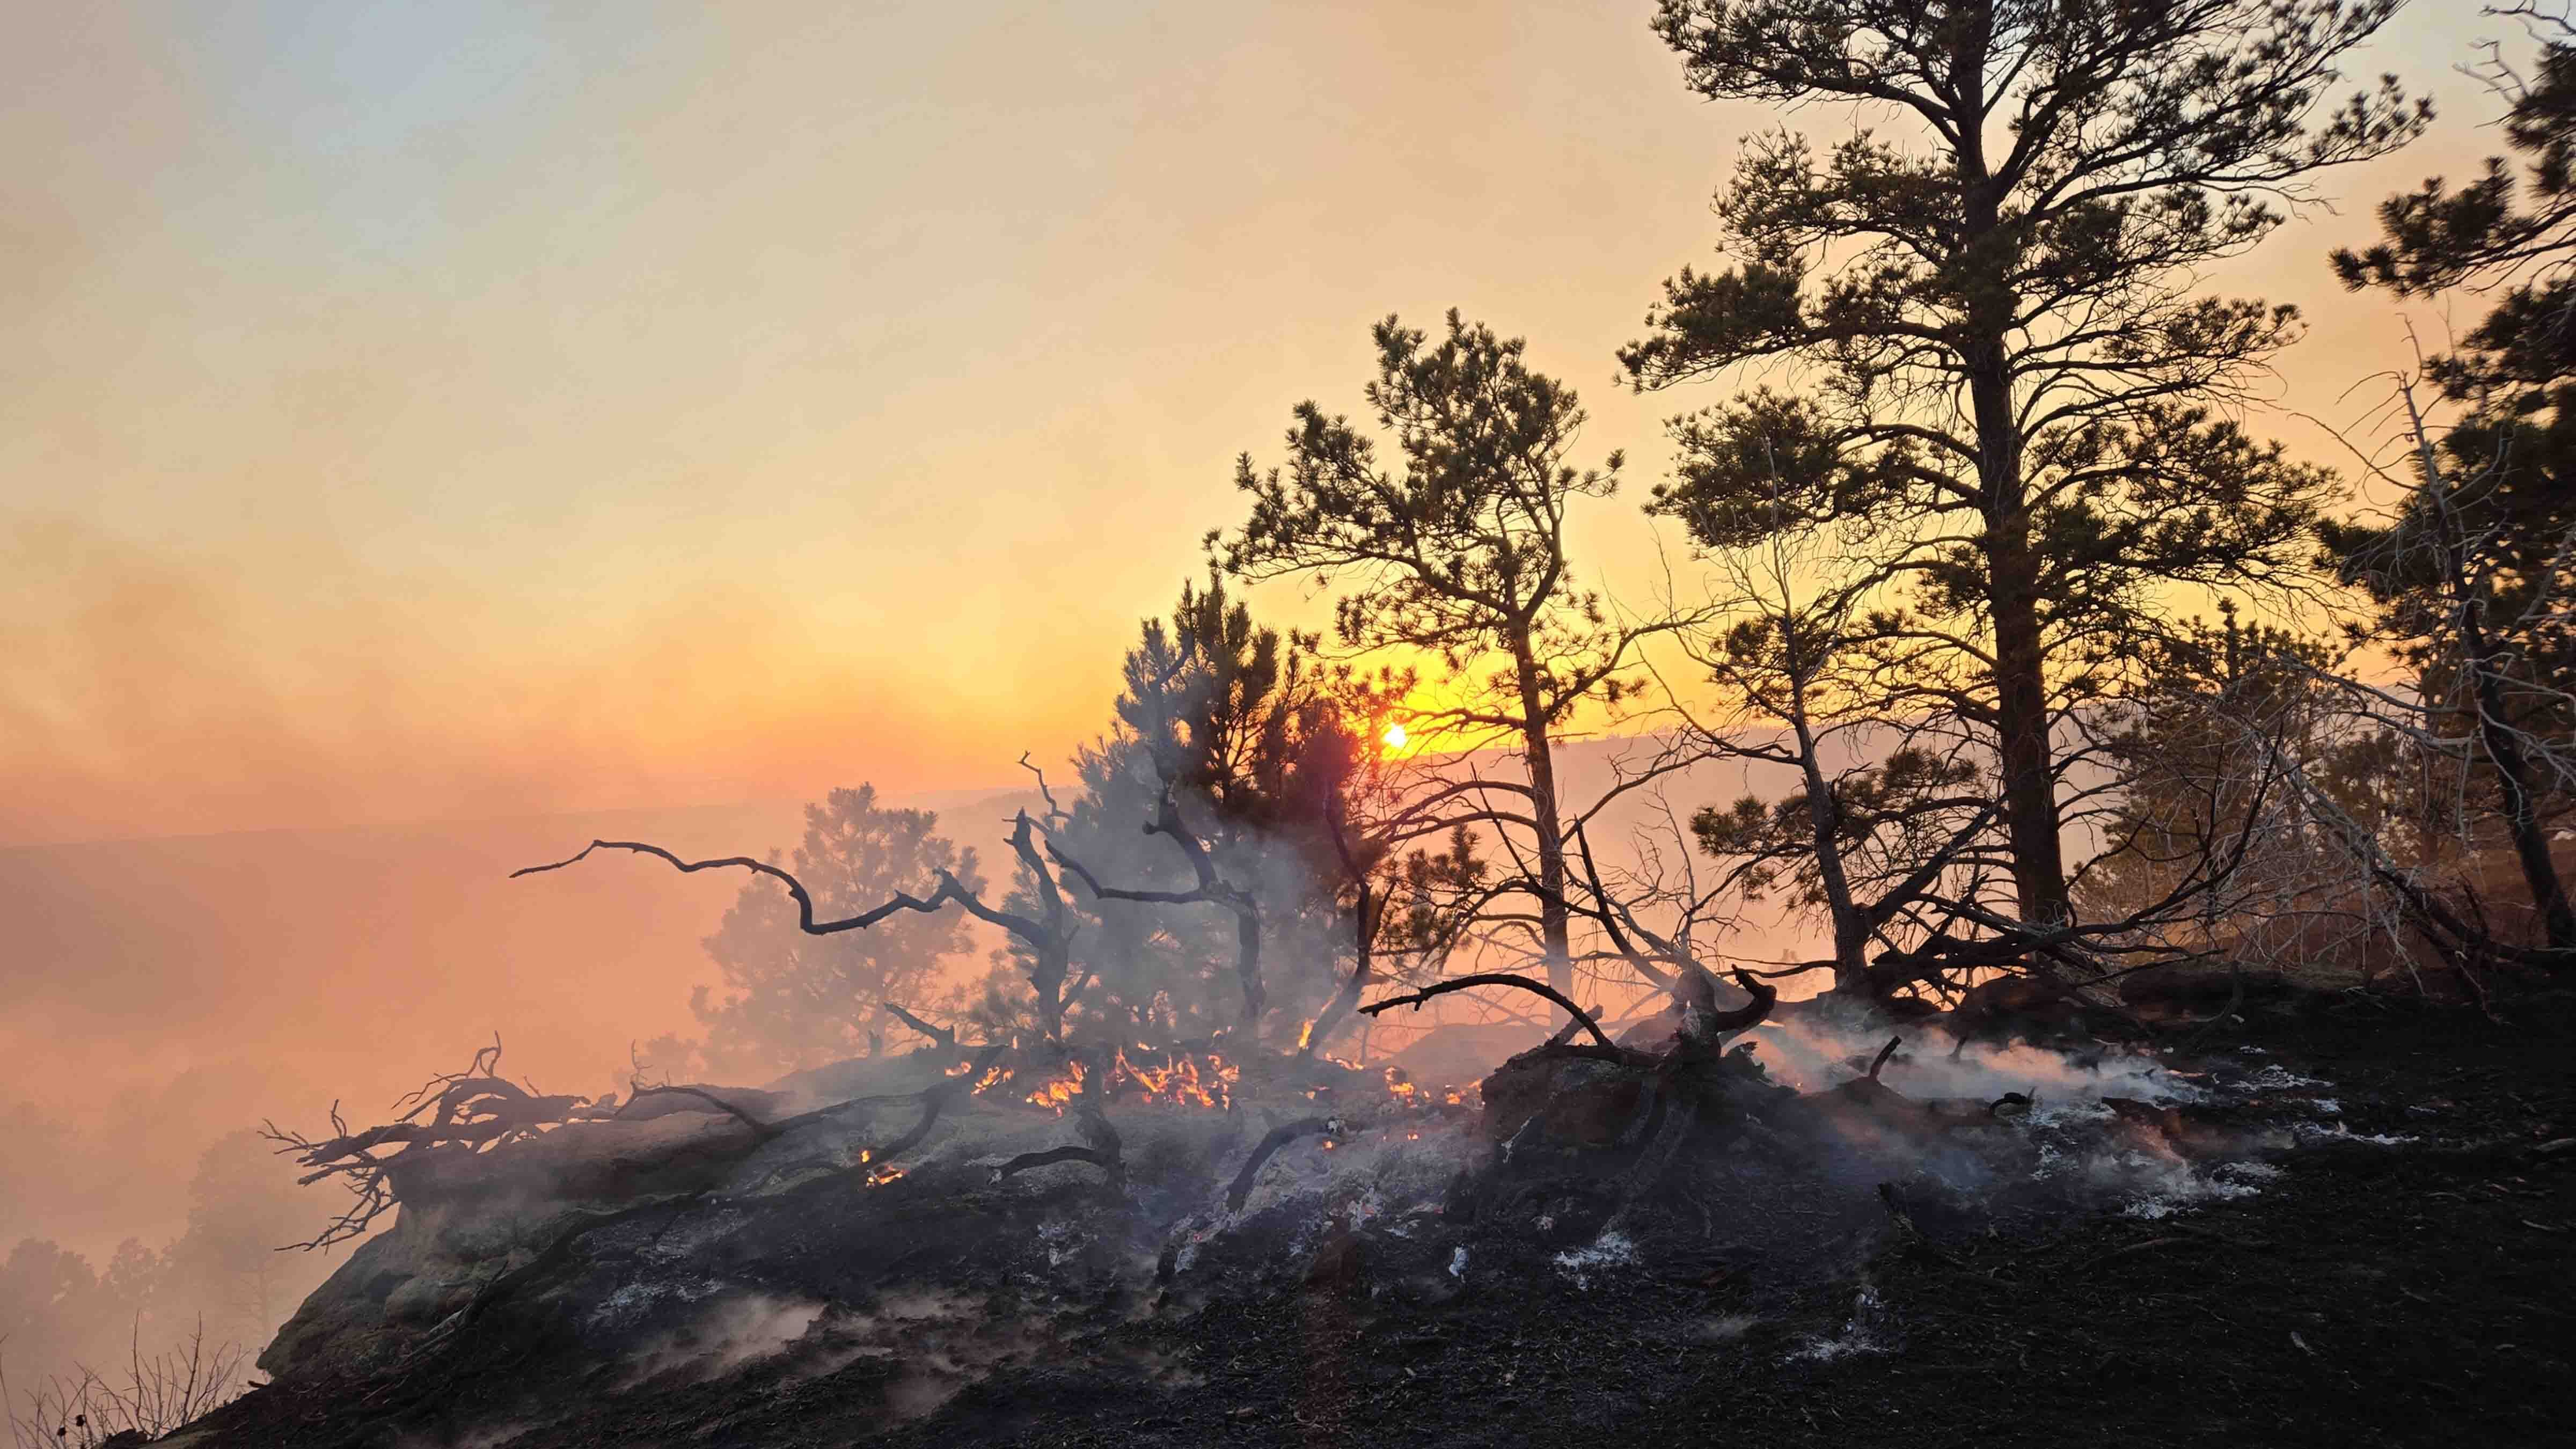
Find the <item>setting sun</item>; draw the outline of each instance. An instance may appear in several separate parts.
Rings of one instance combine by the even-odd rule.
[[[1401,750],[1406,746],[1409,735],[1401,723],[1388,725],[1381,737],[1388,750]]]

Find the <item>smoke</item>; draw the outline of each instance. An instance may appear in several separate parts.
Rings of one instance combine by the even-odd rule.
[[[826,1303],[752,1293],[727,1296],[684,1327],[650,1339],[628,1357],[625,1389],[666,1375],[687,1382],[702,1382],[729,1375],[751,1364],[776,1357],[806,1338],[828,1310]],[[631,1306],[613,1298],[607,1311],[622,1311]]]
[[[1882,1081],[1912,1097],[1969,1099],[1988,1104],[2011,1092],[2054,1103],[2098,1102],[2107,1095],[2161,1102],[2197,1100],[2200,1092],[2189,1082],[2171,1077],[2162,1061],[2147,1053],[2109,1047],[2074,1054],[2025,1043],[1996,1046],[1973,1042],[1962,1047],[1946,1031],[1890,1029],[1838,1023],[1813,1010],[1767,1021],[1745,1036],[1773,1080],[1813,1093],[1861,1076],[1892,1035],[1905,1039],[1880,1073]]]

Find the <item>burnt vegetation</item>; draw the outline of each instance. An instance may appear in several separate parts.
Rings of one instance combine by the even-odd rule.
[[[1453,313],[1431,330],[1379,321],[1358,418],[1299,403],[1276,458],[1239,461],[1240,519],[1207,535],[1205,571],[1135,637],[1107,730],[994,824],[1008,875],[866,787],[816,804],[793,856],[690,858],[647,840],[601,840],[517,875],[639,865],[750,876],[711,948],[725,985],[694,1003],[706,1036],[641,1045],[623,1098],[548,1095],[500,1076],[498,1042],[365,1125],[267,1133],[306,1176],[352,1195],[305,1247],[381,1234],[271,1350],[312,1443],[424,1426],[462,1433],[457,1386],[679,1324],[676,1254],[736,1288],[814,1304],[774,1387],[827,1434],[940,1421],[1001,1437],[1080,1416],[1005,1412],[961,1361],[1068,1381],[1223,1326],[1240,1363],[1293,1338],[1347,1345],[1362,1302],[1444,1307],[1491,1274],[1563,1295],[1658,1260],[1634,1311],[1731,1346],[1757,1316],[1798,1325],[1768,1361],[1823,1365],[1914,1341],[1966,1354],[1993,1297],[2078,1300],[2164,1261],[2282,1291],[2244,1234],[2175,1221],[2176,1203],[2240,1205],[2306,1146],[2343,1165],[2460,1105],[2330,1096],[2325,1082],[2225,1053],[2320,1014],[2458,1008],[2471,1024],[2387,1027],[2436,1037],[2559,1018],[2576,954],[2563,844],[2576,783],[2576,489],[2565,476],[2576,32],[2551,12],[2489,61],[2516,159],[2397,198],[2333,265],[2351,286],[2406,298],[2484,285],[2492,310],[2455,352],[2390,371],[2389,408],[2350,441],[2394,511],[2366,514],[2340,476],[2257,434],[2253,386],[2302,330],[2294,308],[2207,293],[2203,279],[2430,123],[2397,83],[2340,76],[2397,0],[1663,0],[1652,20],[1691,90],[1849,129],[1755,135],[1716,198],[1720,261],[1675,272],[1618,363],[1635,389],[1686,400],[1643,510],[1677,531],[1697,572],[1643,604],[1584,568],[1573,542],[1629,469],[1520,340]],[[2563,1090],[2538,1106],[2499,1087],[2443,1169],[2567,1232]],[[805,1428],[716,1409],[685,1374],[645,1368],[584,1394],[659,1407],[554,1419],[532,1391],[510,1400],[539,1444],[720,1424],[746,1442],[806,1442]],[[1373,1034],[1424,1018],[1518,1032],[1460,1080],[1417,1079]],[[1331,625],[1311,634],[1259,624],[1244,590],[1286,578],[1330,592]],[[1824,955],[1757,960],[1727,942],[1753,909],[1812,924]],[[1597,1422],[1579,1379],[1512,1389],[1567,1429]],[[2058,1394],[2069,1354],[2115,1366],[2081,1329],[2018,1354]],[[1599,1351],[1581,1372],[1679,1394],[1703,1391]],[[2312,1229],[2370,1194],[2342,1181],[2290,1199]],[[943,1379],[903,1378],[896,1330],[937,1339]],[[1353,1430],[1341,1390],[1296,1415],[1306,1434]],[[1315,1381],[1384,1383],[1317,1348],[1302,1368]],[[965,1323],[1008,1319],[1047,1349],[996,1348]],[[1754,1388],[1745,1413],[1778,1430],[1795,1395]],[[2564,1349],[2522,1365],[2526,1384],[2566,1384]],[[811,1387],[851,1373],[874,1420]],[[2279,1328],[2287,1353],[2317,1359],[2326,1330]],[[1245,1426],[1178,1415],[1175,1442]],[[2517,1334],[2564,1315],[2516,1300]]]

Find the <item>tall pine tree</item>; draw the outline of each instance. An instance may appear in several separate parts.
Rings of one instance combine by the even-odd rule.
[[[1727,265],[1677,275],[1622,359],[1639,388],[1660,389],[1764,362],[1789,363],[1807,390],[1796,398],[1761,389],[1675,425],[1681,469],[1653,502],[1710,547],[1738,546],[1772,529],[1861,530],[1907,543],[1885,566],[1879,627],[1909,674],[1915,707],[1949,712],[1991,743],[2020,919],[2043,924],[2070,916],[2061,796],[2090,703],[2132,686],[2153,595],[2162,585],[2257,585],[2293,565],[2329,478],[2249,436],[2220,412],[2299,331],[2292,308],[2201,293],[2206,268],[2253,247],[2280,224],[2320,170],[2381,156],[2416,134],[2429,114],[2389,82],[2333,104],[2337,60],[2378,30],[2401,0],[1664,0],[1655,23],[1700,95],[1783,105],[1826,101],[1855,128],[1822,150],[1786,130],[1752,140],[1717,201]]]

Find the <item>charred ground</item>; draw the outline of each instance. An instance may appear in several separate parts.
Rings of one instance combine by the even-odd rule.
[[[427,1352],[369,1372],[285,1376],[195,1426],[194,1443],[284,1446],[957,1443],[1505,1443],[1599,1436],[1622,1445],[1772,1439],[1860,1444],[2543,1442],[2563,1432],[2576,1288],[2576,1150],[2552,1147],[2576,1128],[2576,1005],[2562,995],[2526,1003],[2503,1025],[2470,1012],[2352,1002],[2270,1017],[2208,1053],[2213,1078],[2250,1081],[2273,1069],[2331,1081],[2340,1111],[2308,1124],[2256,1193],[2143,1216],[1967,1200],[1920,1179],[1863,1195],[1833,1171],[1701,1162],[1627,1208],[1566,1176],[1485,1172],[1430,1214],[1396,1212],[1323,1228],[1288,1202],[1255,1205],[1176,1263],[1113,1225],[1159,1193],[1197,1191],[1199,1163],[1137,1158],[1126,1197],[1075,1163],[1000,1185],[985,1168],[935,1165],[865,1193],[830,1179],[763,1200],[768,1231],[712,1233],[667,1209],[588,1231]],[[775,1310],[712,1320],[675,1301],[637,1315],[614,1357],[578,1332],[614,1293],[696,1254],[690,1268],[774,1293]],[[2181,1133],[2277,1130],[2297,1112],[2295,1094],[2190,1107],[2162,1124]],[[727,1246],[757,1240],[758,1261],[725,1261]]]

